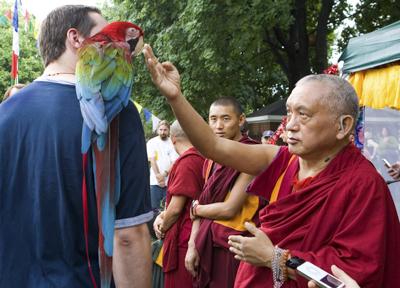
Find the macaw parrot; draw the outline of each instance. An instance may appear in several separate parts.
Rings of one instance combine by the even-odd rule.
[[[82,46],[78,51],[78,59],[76,67],[76,90],[83,119],[82,138],[83,167],[86,168],[88,157],[87,153],[92,147],[93,172],[95,176],[95,185],[97,204],[97,210],[99,230],[99,256],[101,283],[101,287],[109,287],[111,282],[112,268],[112,260],[115,214],[115,208],[119,200],[120,188],[120,168],[118,142],[119,127],[118,120],[118,113],[128,104],[133,84],[133,73],[132,58],[141,52],[143,45],[143,32],[141,28],[131,22],[113,22],[104,27],[100,32],[84,40]],[[84,173],[83,191],[85,240],[87,244],[87,225],[86,182]],[[89,267],[91,267],[90,260],[87,254]]]

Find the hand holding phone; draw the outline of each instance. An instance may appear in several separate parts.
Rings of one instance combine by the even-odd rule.
[[[317,285],[322,288],[344,288],[345,284],[338,279],[332,275],[311,263],[306,261],[307,262],[305,262],[299,266],[297,268],[298,273],[304,277],[309,280],[314,280]]]
[[[382,158],[383,161],[385,166],[388,168],[391,168],[393,166],[384,158]]]

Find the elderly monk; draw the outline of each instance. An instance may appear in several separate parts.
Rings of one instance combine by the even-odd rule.
[[[169,179],[169,183],[167,191],[166,208],[156,219],[153,226],[158,238],[164,238],[163,247],[163,268],[165,279],[165,288],[192,287],[192,277],[185,267],[185,257],[188,247],[188,242],[190,235],[192,226],[192,222],[190,218],[190,209],[192,201],[200,196],[204,183],[202,172],[204,159],[192,145],[177,121],[171,125],[171,139],[175,149],[179,156],[172,167]]]
[[[179,121],[193,143],[204,156],[248,174],[258,175],[250,188],[251,192],[269,199],[271,204],[260,211],[260,229],[248,224],[247,228],[255,237],[231,236],[230,240],[231,250],[241,262],[235,283],[235,287],[307,287],[307,280],[297,274],[295,269],[302,259],[309,261],[327,271],[333,263],[345,271],[363,287],[397,287],[400,280],[398,261],[400,254],[400,225],[391,196],[384,181],[374,168],[350,142],[349,137],[354,128],[358,112],[358,101],[355,91],[346,80],[330,75],[311,75],[299,80],[287,101],[287,147],[278,147],[270,145],[247,145],[217,137],[212,132],[183,96],[180,89],[180,77],[176,68],[169,62],[159,63],[152,52],[151,47],[147,45],[144,50],[147,65],[154,83],[167,99]]]

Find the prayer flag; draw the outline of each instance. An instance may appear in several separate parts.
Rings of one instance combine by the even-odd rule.
[[[157,117],[153,115],[152,116],[152,128],[153,132],[155,132],[158,126],[158,124],[161,120]]]
[[[145,108],[143,108],[144,116],[146,124],[147,123],[151,120],[152,116],[151,112]]]

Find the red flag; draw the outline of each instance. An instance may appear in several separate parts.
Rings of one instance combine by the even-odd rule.
[[[12,55],[12,59],[11,76],[13,80],[14,78],[15,83],[18,83],[18,66],[19,48],[19,44],[18,23],[18,0],[15,0],[15,1],[12,26],[13,28],[13,36]]]

